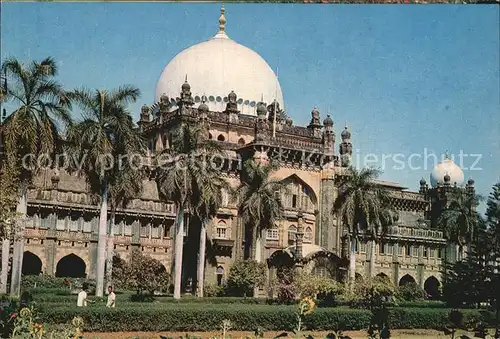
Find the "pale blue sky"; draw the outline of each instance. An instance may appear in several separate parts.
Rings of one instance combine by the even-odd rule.
[[[279,67],[279,76],[287,111],[296,124],[308,124],[312,107],[318,106],[323,119],[329,109],[336,125],[337,145],[345,120],[351,129],[355,153],[365,156],[372,153],[379,158],[399,153],[405,155],[431,153],[442,154],[448,149],[453,154],[482,154],[477,171],[465,171],[466,178],[473,175],[479,192],[487,196],[493,183],[500,179],[499,6],[470,6],[434,5],[416,6],[370,5],[226,4],[227,32],[232,39],[258,52],[274,68]],[[142,90],[142,98],[132,108],[137,118],[141,104],[153,102],[155,85],[164,66],[181,50],[214,35],[218,28],[219,4],[123,3],[2,3],[2,57],[13,56],[26,60],[53,56],[60,65],[59,81],[66,87],[112,88],[124,84],[134,84]],[[423,160],[413,159],[413,166],[420,168],[398,170],[394,161],[387,159],[382,178],[399,182],[416,191],[420,177],[427,179],[434,163],[431,158],[425,170]],[[471,167],[474,157],[467,157],[462,166]]]

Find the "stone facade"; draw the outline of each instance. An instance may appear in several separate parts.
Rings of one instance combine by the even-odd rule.
[[[142,107],[138,125],[148,144],[150,164],[171,142],[171,133],[182,121],[209,121],[209,139],[217,140],[226,151],[227,156],[221,163],[221,173],[233,187],[239,186],[239,174],[243,161],[252,157],[261,161],[278,160],[281,167],[273,175],[287,184],[288,194],[283,197],[286,210],[284,218],[266,232],[262,261],[274,254],[296,244],[298,237],[304,245],[317,245],[340,258],[346,258],[346,234],[332,211],[338,188],[345,175],[352,151],[351,134],[346,127],[341,134],[341,142],[336,152],[333,120],[328,116],[321,125],[319,111],[315,108],[311,113],[311,123],[306,127],[296,126],[276,104],[258,105],[257,116],[241,115],[233,105],[237,97],[233,91],[226,99],[227,109],[222,112],[209,112],[201,105],[194,109],[189,84],[185,83],[178,99],[163,98],[155,105]],[[40,173],[29,193],[29,222],[26,230],[25,259],[24,272],[39,273],[32,266],[40,260],[42,273],[60,275],[67,271],[68,267],[79,268],[75,275],[95,277],[98,219],[98,201],[90,195],[84,178],[68,174],[47,170]],[[385,275],[397,284],[414,281],[423,287],[430,281],[439,281],[443,247],[447,245],[442,233],[437,230],[435,209],[444,209],[442,188],[429,189],[423,181],[419,192],[409,192],[396,183],[379,181],[379,185],[389,191],[394,206],[399,212],[399,220],[382,242],[375,244],[375,272],[370,272],[370,244],[362,239],[358,242],[356,262],[358,276]],[[132,248],[138,248],[161,261],[168,271],[172,270],[175,209],[173,205],[160,201],[153,176],[144,182],[144,192],[118,211],[114,226],[114,251],[125,259]],[[225,194],[223,206],[208,228],[206,282],[216,284],[224,280],[232,263],[245,255],[245,231],[238,216],[236,201]],[[196,270],[199,229],[188,226],[186,236],[183,281],[196,280]],[[468,184],[466,189],[454,188],[473,193],[473,186]]]

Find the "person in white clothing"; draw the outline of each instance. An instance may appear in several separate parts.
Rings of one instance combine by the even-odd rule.
[[[86,289],[87,291],[87,286],[85,283],[82,288],[82,291],[78,294],[77,303],[77,307],[86,307],[87,305],[87,294]]]
[[[109,285],[108,290],[108,295],[106,307],[114,308],[115,306],[116,296],[111,285],[110,287]]]

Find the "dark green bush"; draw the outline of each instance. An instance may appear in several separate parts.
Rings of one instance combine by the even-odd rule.
[[[163,303],[135,304],[122,302],[117,304],[117,309],[108,309],[104,307],[104,303],[93,304],[83,310],[70,305],[44,304],[39,306],[39,314],[43,323],[56,324],[63,324],[69,322],[75,316],[83,316],[86,331],[179,331],[183,332],[219,330],[223,319],[231,320],[233,330],[253,331],[259,327],[270,331],[292,331],[296,325],[296,306],[273,305],[203,304]],[[311,314],[305,317],[305,327],[310,330],[322,330],[326,331],[334,329],[355,330],[365,329],[369,326],[372,315],[369,310],[339,307],[317,309]],[[424,308],[390,308],[389,313],[390,328],[398,328],[441,329],[449,325],[449,319],[450,309]],[[465,324],[481,321],[491,326],[494,316],[491,312],[474,310],[462,310]]]
[[[415,283],[409,283],[402,286],[399,286],[396,290],[396,296],[399,300],[406,301],[415,301],[424,300],[426,296],[426,292],[418,285]]]
[[[130,295],[129,300],[133,302],[151,302],[155,301],[155,299],[153,295],[146,293],[138,293]]]
[[[18,311],[19,307],[19,301],[17,298],[13,298],[5,295],[0,296],[0,338],[8,338],[13,329],[13,322],[9,321],[12,314]]]
[[[66,291],[81,289],[85,282],[88,286],[91,293],[95,288],[95,280],[83,278],[68,278],[58,277],[47,275],[31,275],[29,276],[23,276],[21,284],[22,290],[52,291],[56,290],[61,291],[68,290]]]

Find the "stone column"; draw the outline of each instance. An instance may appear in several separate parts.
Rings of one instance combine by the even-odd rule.
[[[55,230],[49,230],[46,237],[45,242],[45,246],[46,266],[44,272],[50,276],[54,276],[56,271],[56,267],[57,263],[55,261],[57,251],[56,242],[56,235]]]
[[[424,269],[425,265],[423,256],[424,246],[426,245],[420,245],[418,251],[418,256],[417,275],[417,284],[421,287],[423,287],[423,277]]]
[[[333,173],[324,174],[328,177],[321,179],[319,202],[320,216],[317,225],[317,231],[316,229],[318,245],[322,246],[329,250],[336,250],[333,252],[337,252],[341,244],[337,244],[337,224],[331,212],[331,209],[336,198],[336,190]]]
[[[304,223],[302,210],[301,212],[300,210],[298,213],[298,224],[296,236],[296,238],[295,257],[297,261],[301,261],[303,258],[303,245],[304,227],[303,223]]]
[[[398,286],[399,280],[398,278],[399,274],[399,265],[400,265],[399,261],[399,257],[398,252],[399,254],[399,247],[400,245],[397,241],[394,245],[394,250],[392,260],[393,280],[395,285]]]

